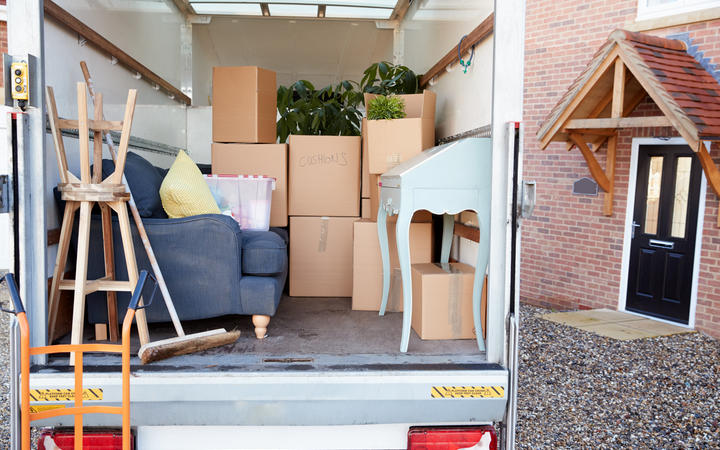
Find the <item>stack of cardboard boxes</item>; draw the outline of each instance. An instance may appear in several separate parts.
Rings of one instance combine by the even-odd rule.
[[[380,175],[400,163],[418,154],[423,150],[434,146],[435,94],[429,90],[421,94],[401,96],[405,103],[406,118],[391,120],[363,120],[363,189],[362,193],[363,219],[354,223],[353,278],[352,308],[356,310],[379,311],[382,294],[382,263],[378,237],[377,218],[381,188],[379,184]],[[410,245],[411,263],[429,263],[432,258],[432,215],[426,211],[417,212],[410,227]],[[400,280],[399,265],[395,243],[395,215],[388,218],[388,237],[390,248],[391,278],[391,292],[387,311],[402,311],[402,285]],[[375,95],[365,94],[366,106]]]
[[[212,150],[212,174],[225,174],[263,175],[276,178],[276,187],[273,191],[270,218],[270,227],[283,227],[288,225],[287,144],[277,144],[276,125],[277,108],[276,103],[276,72],[256,67],[246,66],[244,67],[213,67]]]
[[[291,296],[310,297],[348,297],[352,295],[352,279],[353,223],[359,218],[360,204],[361,138],[357,136],[311,136],[291,135],[289,141],[289,181],[290,247],[289,292]]]
[[[362,121],[362,137],[336,136],[290,136],[289,145],[276,143],[276,76],[274,72],[256,67],[214,67],[213,72],[213,123],[212,172],[216,174],[249,174],[264,175],[276,178],[276,188],[272,197],[270,225],[274,227],[290,226],[289,292],[292,297],[352,297],[352,310],[378,311],[382,294],[382,265],[376,221],[380,197],[379,177],[382,173],[434,145],[435,94],[429,91],[420,94],[403,96],[407,117],[403,119]],[[414,288],[413,327],[421,337],[431,339],[472,338],[471,310],[468,305],[471,294],[471,267],[439,268],[429,264],[432,258],[432,217],[426,210],[416,213],[410,228],[410,248]],[[402,311],[402,290],[395,238],[395,217],[389,217],[388,224],[391,265],[391,290],[388,311]],[[455,306],[446,305],[443,296]],[[439,314],[447,317],[438,322]],[[366,95],[366,103],[374,96]]]

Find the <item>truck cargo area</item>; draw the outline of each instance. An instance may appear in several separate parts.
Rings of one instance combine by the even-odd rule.
[[[239,329],[242,333],[240,339],[234,344],[190,355],[184,355],[142,366],[136,356],[140,345],[135,335],[132,344],[135,371],[257,371],[296,370],[364,370],[401,368],[405,370],[437,368],[476,369],[485,362],[485,353],[478,351],[475,340],[422,340],[412,332],[408,353],[399,352],[402,312],[388,312],[384,317],[373,311],[352,311],[349,298],[284,297],[274,319],[270,334],[263,340],[256,340],[250,316],[225,316],[218,318],[185,322],[186,334],[222,327],[228,330]],[[120,355],[89,354],[85,358],[86,370],[106,371],[119,368]],[[172,324],[151,324],[150,331],[152,340],[175,337]],[[47,366],[35,368],[41,372],[67,369],[67,357],[57,357],[50,360]],[[60,342],[69,343],[69,336],[65,336]],[[92,341],[92,336],[88,333],[85,341]]]

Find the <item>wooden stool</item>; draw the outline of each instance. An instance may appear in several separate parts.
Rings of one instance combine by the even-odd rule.
[[[130,195],[122,181],[137,94],[136,90],[129,90],[123,122],[102,121],[102,95],[97,93],[94,104],[94,120],[88,119],[87,104],[87,87],[85,83],[77,83],[78,121],[59,118],[52,87],[47,86],[47,109],[55,147],[61,182],[57,187],[66,203],[61,230],[59,246],[49,299],[48,334],[50,343],[55,339],[58,305],[61,290],[74,290],[71,344],[82,344],[85,306],[85,296],[96,291],[106,291],[110,339],[116,343],[118,339],[118,323],[115,291],[133,292],[138,279],[138,274],[127,207]],[[91,212],[94,202],[101,208],[105,269],[105,276],[96,280],[87,280],[88,258]],[[102,182],[102,131],[121,130],[121,138],[114,172]],[[117,212],[129,281],[117,281],[114,274],[111,209]],[[62,129],[79,129],[80,169],[80,180],[68,170],[67,160],[61,133]],[[75,214],[80,209],[76,270],[75,280],[63,279]],[[145,312],[141,308],[136,315],[141,346],[149,341]],[[90,167],[89,130],[93,131],[94,150],[93,154],[94,164],[92,176]],[[73,353],[69,363],[74,364]]]

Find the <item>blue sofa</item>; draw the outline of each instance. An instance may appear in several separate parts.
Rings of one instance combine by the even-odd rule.
[[[181,321],[208,318],[231,314],[252,315],[256,330],[266,328],[269,317],[276,313],[288,273],[287,230],[273,227],[270,231],[242,231],[236,221],[229,216],[210,214],[169,220],[162,209],[158,191],[166,171],[155,167],[138,155],[129,152],[125,173],[134,196],[147,233]],[[104,277],[101,217],[96,214],[92,217],[88,279]],[[86,305],[89,323],[107,323],[106,293],[98,292],[87,296]],[[113,231],[116,279],[128,279],[117,218],[113,217]],[[146,310],[148,322],[170,322],[170,316],[159,292],[155,300]],[[145,249],[131,219],[135,255],[139,270],[145,269],[152,273]],[[118,293],[118,318],[127,308],[129,293]],[[112,161],[103,161],[103,172],[108,175],[113,169]]]

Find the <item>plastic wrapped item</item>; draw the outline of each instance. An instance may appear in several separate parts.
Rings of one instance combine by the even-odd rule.
[[[222,213],[233,217],[239,223],[241,230],[256,230],[265,231],[269,230],[269,226],[272,192],[275,188],[276,180],[271,177],[252,175],[234,175],[215,174],[204,176],[207,183]]]

